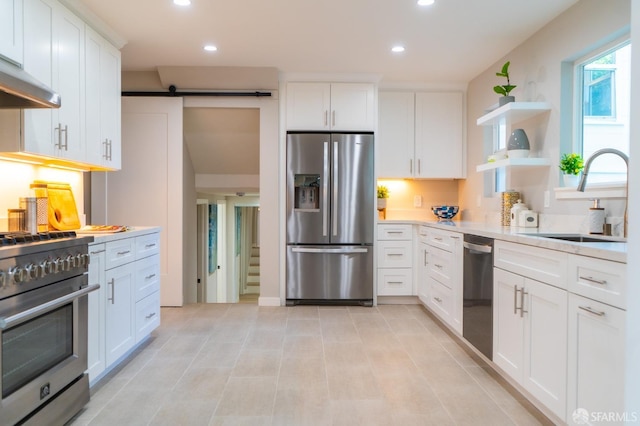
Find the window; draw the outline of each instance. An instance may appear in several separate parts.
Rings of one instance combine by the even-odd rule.
[[[581,152],[586,161],[597,150],[607,147],[617,149],[628,155],[629,151],[629,134],[630,74],[631,44],[626,42],[608,50],[601,50],[595,55],[577,62],[576,67],[577,88],[577,104],[582,106],[575,109],[582,112],[577,114],[576,151]],[[622,159],[614,155],[605,155],[595,160],[589,171],[589,183],[602,183],[625,182],[627,173],[626,166]]]

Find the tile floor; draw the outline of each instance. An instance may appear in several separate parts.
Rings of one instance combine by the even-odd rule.
[[[69,423],[74,426],[91,425],[350,425],[520,425],[551,424],[545,417],[479,360],[462,349],[420,305],[383,305],[376,307],[261,307],[251,304],[221,305],[211,304],[162,309],[162,324],[136,353],[93,387],[91,402]]]

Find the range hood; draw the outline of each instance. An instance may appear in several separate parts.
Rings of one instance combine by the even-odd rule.
[[[59,108],[61,105],[61,97],[50,88],[38,81],[26,72],[20,68],[0,59],[0,109],[33,108]]]

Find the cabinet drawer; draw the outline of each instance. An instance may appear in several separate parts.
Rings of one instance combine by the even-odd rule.
[[[462,234],[448,232],[435,229],[430,229],[428,235],[428,243],[432,246],[440,248],[447,251],[452,252],[454,249],[457,240],[459,240]]]
[[[390,296],[412,295],[413,291],[412,269],[408,268],[378,268],[377,287],[377,295]]]
[[[624,309],[626,309],[626,265],[621,263],[571,254],[569,257],[569,272],[568,287],[571,292],[605,303]]]
[[[159,237],[159,232],[150,234],[139,236],[135,238],[136,258],[139,259],[153,255],[158,254],[160,250]]]
[[[118,266],[120,266],[135,260],[135,238],[127,238],[125,239],[107,242],[105,246],[106,250],[106,265],[105,269],[108,270]]]
[[[159,254],[139,260],[135,263],[136,267],[135,294],[135,300],[138,301],[152,293],[160,289],[160,265]]]
[[[496,240],[494,247],[494,266],[530,278],[567,290],[567,271],[568,253],[520,244]]]
[[[429,276],[438,281],[445,286],[452,289],[453,279],[454,268],[453,270],[454,259],[453,254],[444,250],[432,247],[427,254],[428,258],[428,270]]]
[[[378,233],[377,240],[412,240],[412,226],[408,224],[378,224]]]
[[[378,244],[377,253],[378,267],[383,268],[391,267],[398,268],[412,268],[412,241],[380,241]]]
[[[135,320],[135,339],[136,343],[140,341],[160,325],[160,301],[159,292],[154,292],[145,298],[137,302],[135,306],[136,313]]]
[[[429,305],[435,313],[441,317],[447,322],[449,321],[453,308],[452,290],[436,281],[433,281],[430,290]]]

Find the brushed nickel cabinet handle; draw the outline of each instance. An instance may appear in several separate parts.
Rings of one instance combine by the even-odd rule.
[[[600,316],[605,316],[605,312],[603,311],[597,311],[590,307],[577,306],[580,308],[578,309],[580,309],[588,312],[595,315]]]
[[[608,281],[604,280],[597,280],[590,276],[588,277],[583,276],[579,276],[579,279],[583,280],[597,284],[602,285],[606,285]]]

